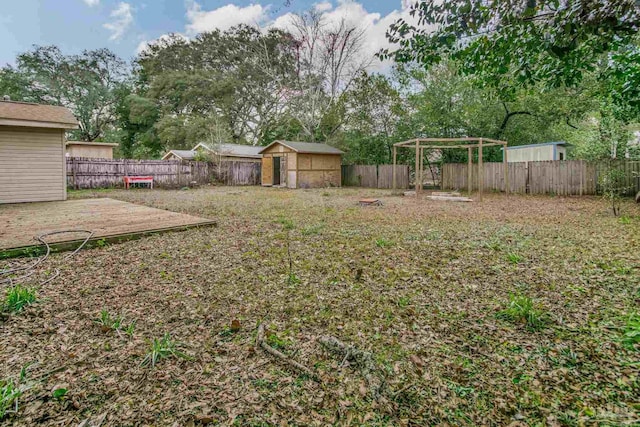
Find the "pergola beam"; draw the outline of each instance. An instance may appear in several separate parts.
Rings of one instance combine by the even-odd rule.
[[[477,148],[481,145],[477,144],[466,144],[462,145],[448,145],[450,146],[442,145],[444,146],[436,145],[430,145],[426,146],[420,145],[419,147],[423,149],[446,149],[469,148]],[[483,142],[482,147],[495,146],[500,146],[503,144],[492,143],[484,144]],[[403,148],[416,149],[415,142],[414,145],[407,146],[398,146]]]
[[[430,147],[432,143],[438,143],[473,142],[477,141],[477,144],[468,144],[474,147],[479,147],[482,140],[482,146],[488,146],[487,142],[493,145],[501,145],[505,146],[509,143],[505,141],[483,138],[463,137],[465,138],[417,138],[401,142],[395,143],[394,146],[401,147],[408,147],[415,146],[417,142],[419,146]],[[462,145],[456,145],[452,144],[452,148],[458,147],[462,147]],[[423,143],[427,143],[424,146]]]

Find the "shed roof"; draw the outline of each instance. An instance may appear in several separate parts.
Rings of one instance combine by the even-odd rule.
[[[78,128],[78,122],[70,110],[65,107],[46,105],[31,103],[12,101],[0,101],[0,125],[38,127],[47,127],[69,129],[73,129]]]
[[[302,142],[286,141],[280,140],[276,140],[259,151],[262,153],[272,146],[276,144],[280,144],[285,146],[299,153],[312,154],[344,154],[344,152],[338,149],[327,144],[322,143]]]
[[[261,158],[260,153],[263,147],[259,146],[255,146],[238,144],[232,144],[224,143],[213,146],[204,143],[200,143],[193,149],[196,150],[199,146],[217,154],[232,157],[238,157]]]
[[[184,160],[193,160],[196,154],[197,153],[193,150],[171,150],[164,155],[162,159],[164,160],[172,154]]]
[[[507,149],[510,150],[525,148],[537,147],[546,146],[552,146],[565,145],[569,146],[572,145],[563,141],[558,141],[556,142],[551,142],[532,144],[522,145],[512,146],[508,146]]]

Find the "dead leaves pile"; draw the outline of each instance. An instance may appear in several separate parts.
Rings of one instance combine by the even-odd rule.
[[[639,308],[640,222],[635,205],[624,206],[632,220],[624,224],[609,216],[605,202],[591,198],[510,197],[488,196],[483,203],[451,204],[389,196],[389,192],[342,189],[292,191],[257,188],[216,188],[187,191],[112,191],[110,197],[217,219],[220,227],[160,235],[118,245],[82,251],[69,264],[54,255],[52,265],[61,269],[61,278],[39,291],[41,302],[0,324],[0,378],[13,377],[26,365],[33,386],[21,396],[19,412],[2,420],[3,425],[189,425],[508,425],[632,424],[638,417],[638,350],[623,347],[619,338],[625,317]],[[317,340],[331,335],[370,355],[386,384],[382,399],[371,395],[369,381],[355,361],[323,351]],[[530,296],[549,316],[549,325],[537,333],[495,316],[514,294]],[[165,358],[153,368],[140,366],[151,340],[169,333],[191,359]],[[255,346],[257,325],[267,320],[271,334],[264,342],[317,373],[321,382],[312,381]],[[103,308],[137,322],[133,337],[103,330],[93,321]],[[299,283],[289,284],[285,234],[279,219],[292,220],[291,250]],[[356,201],[364,196],[382,198],[384,207],[360,208]],[[57,386],[69,390],[62,400],[51,396]]]

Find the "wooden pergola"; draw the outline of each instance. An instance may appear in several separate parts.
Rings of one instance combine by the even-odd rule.
[[[396,190],[396,174],[397,148],[407,148],[416,150],[415,161],[416,185],[416,199],[422,190],[424,149],[453,149],[455,148],[468,149],[468,176],[467,183],[469,194],[471,194],[472,188],[472,171],[473,149],[478,148],[478,180],[479,200],[482,200],[484,179],[483,151],[483,147],[498,146],[503,146],[503,159],[504,171],[505,193],[508,194],[509,190],[507,154],[507,141],[496,140],[487,138],[466,137],[462,138],[418,138],[394,144],[393,149],[393,190]]]

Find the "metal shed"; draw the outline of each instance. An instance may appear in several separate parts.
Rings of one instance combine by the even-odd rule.
[[[78,128],[78,122],[67,108],[62,107],[10,101],[0,101],[0,203],[9,203],[66,200],[65,130]]]
[[[341,159],[342,151],[334,147],[321,143],[282,141],[275,141],[259,151],[262,156],[262,186],[282,186],[290,188],[313,188],[333,186],[337,187],[341,186]]]

